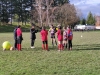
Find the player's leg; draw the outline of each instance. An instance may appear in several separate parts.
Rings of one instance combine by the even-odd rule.
[[[53,37],[51,37],[52,45],[54,48],[54,44]]]
[[[54,34],[53,40],[57,46],[57,42]]]
[[[48,50],[48,41],[45,41],[46,46],[46,50]]]
[[[45,50],[45,41],[42,41],[42,49]]]
[[[72,40],[70,40],[70,50],[72,50]]]
[[[58,51],[62,50],[61,49],[61,41],[58,41]]]
[[[61,49],[62,51],[64,47],[63,46],[63,41],[62,39],[60,46],[61,44]]]
[[[34,45],[35,40],[31,39],[31,48],[35,48]]]

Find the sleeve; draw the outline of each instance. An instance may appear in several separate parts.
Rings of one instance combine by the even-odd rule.
[[[59,29],[57,32],[57,38],[59,34]]]
[[[32,32],[31,30],[32,33],[36,33],[36,32],[35,28]]]
[[[49,32],[51,32],[51,28],[50,27]]]
[[[42,35],[42,30],[40,33],[41,37]]]
[[[22,37],[22,32],[20,28],[20,34]]]
[[[39,30],[35,30],[35,33],[39,32],[37,31]]]
[[[36,32],[35,28],[32,32],[32,33],[36,33]]]
[[[70,34],[70,30],[67,31],[67,36],[69,37]]]
[[[21,33],[21,40],[23,40],[23,37]]]

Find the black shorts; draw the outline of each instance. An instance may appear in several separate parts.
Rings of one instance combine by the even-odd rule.
[[[55,35],[51,35],[51,38],[55,38]]]
[[[62,39],[65,41],[67,41],[67,37],[66,39]]]
[[[63,38],[64,41],[67,41],[67,38]]]
[[[43,44],[48,44],[48,41],[42,41]]]
[[[17,36],[17,44],[21,44],[21,40],[22,41],[20,36]]]

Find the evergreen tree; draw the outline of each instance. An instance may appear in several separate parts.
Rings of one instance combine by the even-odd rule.
[[[83,25],[87,24],[86,23],[86,21],[87,20],[84,19],[80,20],[80,24]]]
[[[89,12],[87,19],[87,24],[90,25],[94,25],[95,23],[95,19],[91,12]]]
[[[54,4],[52,5],[57,6],[61,6],[65,4],[66,3],[70,3],[70,1],[68,0],[54,0]]]
[[[0,17],[1,22],[9,23],[7,22],[9,22],[9,18],[10,14],[9,13],[9,7],[10,3],[9,5],[9,0],[8,1],[4,0],[1,0],[0,3],[0,8],[1,6],[0,10],[1,8],[0,13],[1,14]]]

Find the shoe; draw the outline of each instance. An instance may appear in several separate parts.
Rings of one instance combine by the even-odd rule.
[[[57,50],[60,52],[62,50]]]
[[[16,48],[14,48],[14,50],[19,50]]]
[[[6,49],[3,49],[4,52]]]
[[[72,48],[69,49],[72,50]]]
[[[33,45],[31,48],[35,48]]]

